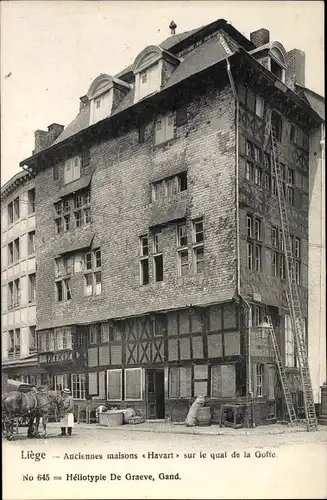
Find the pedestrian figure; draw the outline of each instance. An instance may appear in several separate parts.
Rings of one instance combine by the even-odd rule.
[[[65,388],[62,392],[63,402],[63,408],[64,414],[60,420],[61,428],[61,436],[66,436],[66,429],[67,427],[69,437],[72,435],[72,429],[74,425],[73,402],[73,400],[70,389]]]

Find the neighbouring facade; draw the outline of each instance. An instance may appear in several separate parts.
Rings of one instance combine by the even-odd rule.
[[[304,84],[304,54],[296,49],[287,53],[279,42],[270,42],[267,29],[252,33],[249,41],[223,19],[199,29],[170,37],[159,46],[146,47],[136,58],[134,64],[114,77],[102,73],[81,99],[79,115],[62,131],[52,145],[42,144],[21,164],[35,176],[38,237],[36,241],[38,359],[54,389],[70,386],[76,403],[96,405],[105,402],[114,407],[132,407],[148,418],[184,419],[195,396],[207,395],[215,420],[219,418],[221,406],[226,403],[246,404],[250,392],[253,396],[253,420],[258,424],[274,422],[285,414],[270,343],[257,328],[266,313],[272,317],[298,411],[303,406],[290,319],[284,295],[285,272],[276,189],[270,149],[265,132],[269,112],[277,133],[296,264],[296,277],[300,290],[304,317],[308,318],[308,238],[310,138],[321,126],[321,117],[295,91],[295,83]]]
[[[19,379],[23,382],[30,383],[36,383],[41,371],[37,367],[36,314],[36,265],[35,242],[36,235],[35,218],[36,209],[35,198],[35,183],[31,175],[23,171],[17,174],[1,188],[1,274],[2,290],[1,313],[2,335],[2,370],[11,378]]]

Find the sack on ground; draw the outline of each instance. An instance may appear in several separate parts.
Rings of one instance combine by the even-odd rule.
[[[205,397],[203,396],[198,396],[191,406],[188,413],[185,421],[185,425],[190,426],[195,426],[197,425],[197,421],[196,416],[198,409],[204,405],[205,403]]]

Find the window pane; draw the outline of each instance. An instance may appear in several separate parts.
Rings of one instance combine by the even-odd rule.
[[[101,294],[102,285],[101,282],[101,272],[96,272],[95,274],[94,272],[95,284],[95,295]]]

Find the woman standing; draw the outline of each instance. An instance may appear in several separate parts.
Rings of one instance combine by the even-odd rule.
[[[66,388],[62,391],[63,401],[63,408],[64,414],[60,421],[61,427],[61,436],[66,436],[66,429],[67,427],[69,437],[72,435],[72,429],[74,425],[73,403],[73,399],[70,389]]]

